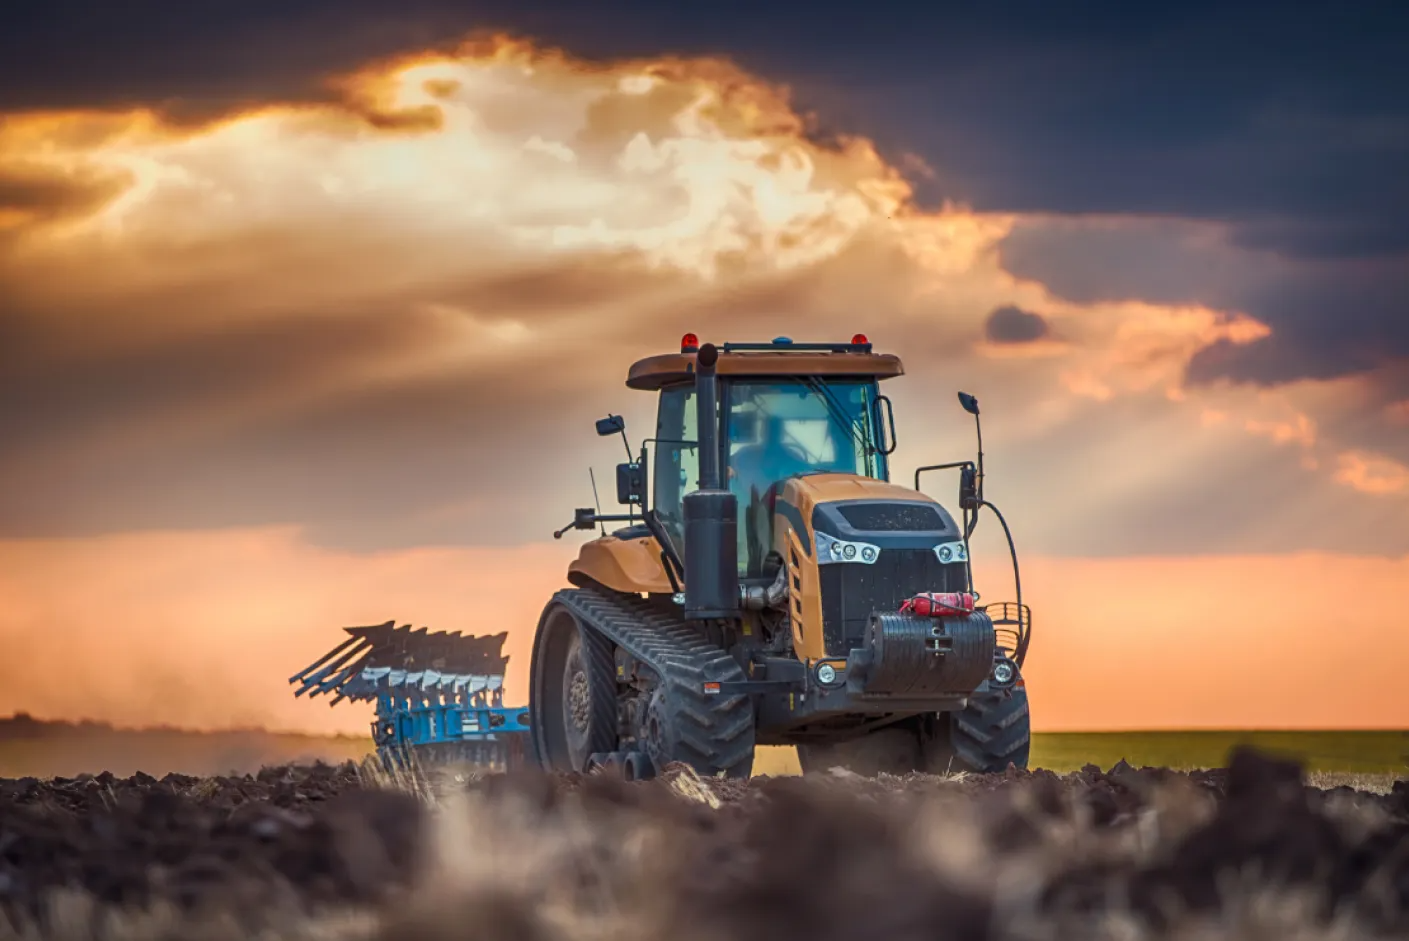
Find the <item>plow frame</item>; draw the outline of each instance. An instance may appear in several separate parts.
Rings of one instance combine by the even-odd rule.
[[[414,698],[383,693],[377,697],[376,720],[373,724],[373,738],[383,765],[405,767],[411,758],[422,754],[443,756],[436,764],[453,762],[457,751],[460,759],[488,770],[513,770],[522,766],[528,735],[528,710],[499,704],[419,701]]]

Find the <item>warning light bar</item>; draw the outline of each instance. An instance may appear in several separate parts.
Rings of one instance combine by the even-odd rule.
[[[699,347],[699,341],[697,336],[692,333],[687,333],[682,337],[681,344],[681,353],[688,353],[697,352]]]
[[[798,343],[786,337],[780,337],[769,343],[724,343],[721,348],[722,352],[749,351],[829,352],[834,353],[870,353],[872,347],[865,335],[857,334],[852,339],[852,343]]]

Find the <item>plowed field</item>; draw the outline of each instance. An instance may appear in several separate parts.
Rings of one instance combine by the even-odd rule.
[[[553,939],[872,939],[1409,938],[1409,781],[1384,794],[1310,787],[1296,766],[1240,750],[1226,769],[1185,774],[1124,766],[1073,773],[864,779],[842,774],[705,783],[679,767],[644,785],[597,778],[522,776],[451,780],[409,789],[360,775],[356,766],[281,767],[239,778],[152,777],[0,780],[0,934],[63,938],[392,938]]]

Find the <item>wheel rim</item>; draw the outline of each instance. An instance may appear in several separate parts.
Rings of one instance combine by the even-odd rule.
[[[542,767],[556,773],[582,771],[585,759],[584,744],[590,741],[590,722],[585,732],[572,719],[571,692],[575,673],[581,673],[590,695],[590,682],[580,644],[579,628],[573,615],[561,606],[550,606],[543,615],[535,648],[529,707],[532,718],[532,736],[537,757]]]
[[[572,765],[576,769],[583,768],[588,757],[592,706],[590,687],[583,662],[579,636],[575,632],[568,644],[568,651],[564,662],[562,708],[566,742]]]

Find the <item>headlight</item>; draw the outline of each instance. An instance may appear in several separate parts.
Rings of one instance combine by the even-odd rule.
[[[940,544],[934,547],[934,551],[941,564],[968,562],[967,546],[961,541]]]
[[[825,533],[819,532],[815,536],[818,564],[826,564],[836,562],[871,564],[878,558],[880,548],[872,544],[839,540]]]
[[[1008,689],[1015,685],[1019,677],[1019,671],[1016,663],[1006,657],[1000,657],[995,662],[990,674],[991,686],[998,689]]]

